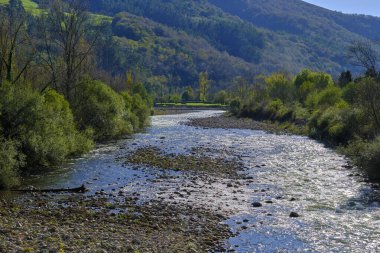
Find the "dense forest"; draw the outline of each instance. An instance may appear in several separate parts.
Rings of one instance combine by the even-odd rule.
[[[32,15],[24,9],[23,4],[20,0],[10,0],[9,4],[1,6],[0,13],[0,136],[1,141],[0,154],[0,188],[8,188],[20,184],[20,175],[49,170],[67,158],[87,152],[93,147],[95,141],[105,141],[126,134],[131,134],[142,129],[148,122],[148,117],[151,113],[152,100],[142,84],[132,80],[124,85],[123,89],[117,92],[104,82],[96,80],[97,75],[110,76],[106,70],[94,67],[100,60],[94,51],[98,44],[107,39],[107,34],[103,33],[100,26],[94,25],[93,17],[89,16],[81,2],[75,1],[64,3],[57,0],[37,15]]]
[[[99,77],[117,89],[125,78],[126,72],[130,72],[138,79],[145,83],[148,90],[159,95],[157,100],[166,101],[171,100],[173,96],[181,95],[189,87],[196,91],[198,86],[199,73],[207,71],[212,84],[210,87],[212,92],[227,88],[239,77],[244,77],[252,81],[256,75],[265,74],[282,71],[293,75],[306,68],[316,71],[323,71],[337,78],[341,71],[351,69],[354,75],[360,73],[360,68],[353,68],[346,54],[348,48],[353,41],[377,40],[380,34],[380,18],[359,15],[349,15],[331,11],[298,0],[288,1],[248,1],[202,0],[194,1],[172,0],[168,1],[158,0],[151,1],[119,0],[88,0],[87,5],[94,23],[102,23],[104,38],[95,51],[100,60],[96,65],[112,75],[103,75]],[[33,3],[40,8],[47,6],[49,1],[37,0],[24,2]]]

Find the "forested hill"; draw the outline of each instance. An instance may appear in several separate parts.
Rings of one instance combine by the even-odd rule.
[[[329,10],[298,0],[236,0],[232,1],[222,0],[209,0],[209,2],[219,7],[224,11],[232,15],[238,16],[244,20],[260,28],[260,31],[266,34],[266,46],[262,52],[263,57],[262,61],[267,61],[277,68],[283,68],[292,72],[296,71],[303,67],[326,71],[334,75],[340,70],[352,68],[345,57],[347,53],[347,46],[353,41],[365,39],[378,40],[380,37],[380,18],[362,15],[349,15]]]
[[[114,17],[119,12],[126,12],[149,19],[177,31],[185,33],[194,39],[199,39],[206,42],[217,51],[226,53],[239,59],[231,68],[248,63],[254,73],[269,73],[275,71],[285,71],[296,73],[304,68],[329,72],[336,76],[343,70],[352,68],[346,57],[348,45],[353,41],[367,39],[375,40],[380,38],[380,18],[361,15],[348,15],[318,7],[299,0],[200,0],[194,1],[182,0],[90,0],[90,7],[91,11]],[[194,71],[200,71],[209,62],[194,60]],[[189,75],[185,80],[192,80],[196,77]],[[183,44],[182,49],[187,50],[187,46]],[[139,26],[140,22],[136,22],[135,27]],[[221,81],[220,77],[216,77],[217,81]]]

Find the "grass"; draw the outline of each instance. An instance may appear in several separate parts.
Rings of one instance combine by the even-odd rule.
[[[39,8],[38,4],[34,2],[31,0],[22,0],[23,5],[26,11],[32,14],[33,15],[40,15],[43,11],[43,10]],[[5,5],[9,3],[9,0],[0,0],[0,5]]]
[[[160,107],[175,107],[177,106],[182,107],[180,106],[187,107],[226,107],[226,105],[213,103],[195,102],[190,102],[188,103],[157,103],[156,105]]]
[[[103,23],[104,22],[111,23],[113,19],[112,17],[98,14],[92,14],[91,12],[90,17],[92,21],[95,25],[99,25]]]
[[[39,5],[31,0],[22,0],[23,5],[26,11],[31,14],[35,16],[38,16],[45,12],[45,10],[39,8]],[[91,12],[90,16],[91,20],[95,25],[99,25],[104,22],[108,22],[108,23],[112,22],[112,17],[103,15],[96,14],[92,14]],[[9,0],[0,0],[0,5],[7,5],[9,2]]]

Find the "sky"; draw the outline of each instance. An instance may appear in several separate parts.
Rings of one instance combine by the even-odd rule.
[[[380,0],[305,0],[303,1],[308,2],[325,8],[346,13],[351,13],[371,15],[380,17]]]

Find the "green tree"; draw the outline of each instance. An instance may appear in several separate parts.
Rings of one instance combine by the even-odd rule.
[[[340,76],[338,80],[338,83],[340,87],[345,87],[345,86],[353,81],[351,72],[349,71],[343,71]]]
[[[218,91],[215,95],[214,98],[214,102],[217,103],[223,104],[223,105],[227,103],[228,99],[228,93],[224,90],[220,90],[222,91]]]
[[[277,73],[265,78],[265,83],[266,83],[269,94],[273,99],[279,99],[285,103],[289,102],[293,102],[295,97],[295,88],[292,81],[284,74],[280,73]]]
[[[210,82],[209,77],[207,72],[202,72],[199,74],[199,78],[200,94],[200,101],[205,102],[207,101],[207,93],[209,88]]]
[[[373,123],[376,129],[376,133],[380,128],[380,82],[373,78],[368,77],[363,79],[358,83],[357,92],[357,102],[361,108],[365,111],[366,114]]]
[[[182,97],[182,101],[185,102],[190,101],[194,99],[194,93],[192,87],[187,87],[185,91],[183,92]]]
[[[94,131],[94,136],[96,140],[104,140],[116,137],[125,134],[129,134],[133,132],[133,129],[131,123],[127,121],[127,115],[126,106],[122,96],[117,93],[108,86],[101,82],[93,80],[89,78],[84,78],[79,84],[77,88],[78,98],[73,106],[75,117],[81,130],[89,129]]]

